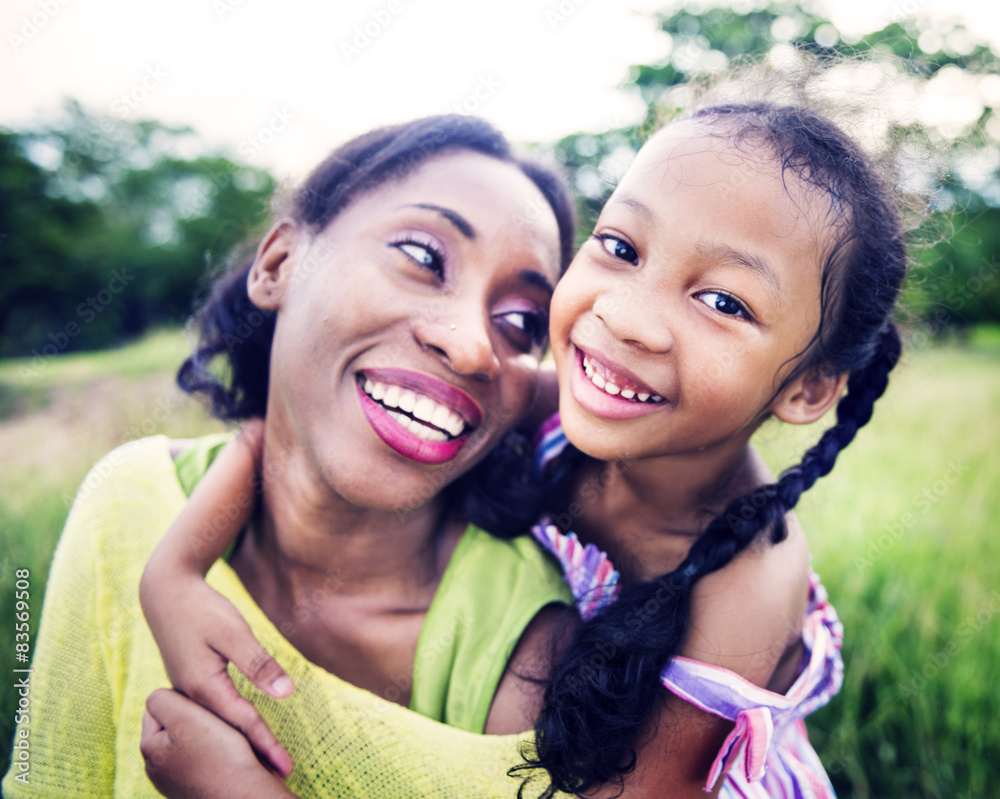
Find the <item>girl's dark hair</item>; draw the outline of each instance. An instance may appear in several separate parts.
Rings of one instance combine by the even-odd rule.
[[[404,179],[429,159],[442,154],[465,151],[479,153],[516,166],[538,187],[553,211],[558,224],[561,256],[560,271],[564,271],[573,255],[574,227],[572,199],[560,175],[542,164],[518,158],[502,134],[483,120],[463,115],[441,115],[372,130],[335,149],[293,194],[288,215],[318,233],[357,198],[391,181]],[[205,394],[216,418],[237,421],[265,414],[268,394],[269,364],[276,316],[256,308],[247,295],[247,278],[253,262],[252,257],[217,280],[194,318],[199,338],[195,351],[181,366],[176,380],[184,392]],[[471,521],[501,536],[522,532],[538,517],[542,491],[521,478],[528,471],[530,455],[521,436],[512,430],[478,466],[458,480],[452,494]],[[221,357],[225,367],[222,375],[211,367]]]
[[[612,781],[619,785],[636,764],[636,743],[658,708],[662,689],[659,676],[671,657],[678,653],[688,631],[690,594],[695,581],[726,565],[759,535],[768,530],[773,543],[785,537],[785,516],[818,478],[830,472],[839,454],[869,420],[900,354],[900,339],[891,313],[907,267],[902,219],[892,192],[860,148],[829,120],[801,106],[780,106],[762,103],[712,105],[688,116],[706,123],[711,135],[725,136],[739,148],[749,143],[770,147],[783,171],[824,192],[829,199],[829,219],[841,236],[822,266],[821,325],[789,378],[815,368],[834,374],[849,373],[848,390],[837,406],[837,421],[798,464],[784,472],[778,481],[736,499],[708,525],[677,569],[653,581],[629,586],[616,601],[580,626],[549,682],[534,744],[523,751],[527,762],[510,770],[514,773],[544,767],[552,780],[546,795],[556,789],[575,795]]]

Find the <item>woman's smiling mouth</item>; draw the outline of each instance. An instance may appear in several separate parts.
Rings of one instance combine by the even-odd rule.
[[[451,385],[425,374],[396,369],[375,369],[359,372],[356,377],[363,413],[376,434],[394,451],[420,463],[432,464],[443,463],[455,457],[482,419],[482,411],[468,395]]]

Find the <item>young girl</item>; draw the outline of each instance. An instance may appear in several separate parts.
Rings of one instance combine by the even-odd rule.
[[[640,151],[554,294],[550,330],[558,378],[561,431],[543,428],[541,461],[571,441],[554,467],[558,484],[551,523],[534,528],[540,543],[562,560],[584,619],[550,678],[526,761],[510,770],[556,790],[590,796],[696,796],[833,796],[831,787],[807,739],[802,718],[828,701],[841,685],[840,625],[811,569],[805,537],[791,510],[869,420],[901,348],[891,314],[906,267],[901,220],[888,188],[859,148],[828,120],[800,107],[757,104],[708,106],[659,131]],[[213,763],[231,757],[253,766],[246,741],[176,693],[151,696],[143,747],[160,787],[201,786]],[[403,745],[408,757],[397,766],[401,783],[417,761],[445,772],[472,750],[487,763],[506,742],[453,740],[428,723],[401,721],[405,734],[379,727],[389,769]],[[752,435],[769,416],[794,424],[814,423],[836,404],[837,421],[797,465],[773,482],[750,443]],[[344,763],[341,773],[353,786],[341,794],[335,780],[309,790],[323,796],[364,793],[364,767]],[[446,788],[404,790],[395,795],[451,796],[472,794],[463,771]],[[332,734],[358,710],[349,693],[343,706],[329,708]],[[492,793],[512,796],[518,784],[497,780]],[[288,795],[273,779],[273,796]]]

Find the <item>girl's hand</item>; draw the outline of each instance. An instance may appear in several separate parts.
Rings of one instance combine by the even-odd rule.
[[[265,768],[254,754],[245,737],[203,708],[174,691],[159,689],[148,698],[143,718],[140,748],[146,763],[147,776],[159,792],[174,799],[231,799],[250,797],[265,799],[287,799],[294,796],[274,773]]]
[[[295,689],[289,676],[261,646],[236,608],[205,582],[204,575],[248,523],[255,500],[255,479],[263,445],[263,422],[258,420],[247,424],[239,437],[225,447],[197,486],[185,508],[171,526],[146,568],[140,583],[140,600],[148,623],[162,655],[168,677],[177,690],[207,708],[236,729],[244,733],[254,749],[284,777],[292,771],[292,761],[254,706],[237,691],[226,669],[229,660],[263,692],[277,698],[287,697]],[[220,508],[230,509],[230,513],[220,513]]]

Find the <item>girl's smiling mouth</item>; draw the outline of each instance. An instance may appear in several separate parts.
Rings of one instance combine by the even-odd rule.
[[[570,386],[573,397],[584,409],[595,415],[609,419],[627,419],[650,414],[670,404],[667,400],[649,387],[615,370],[609,359],[586,352],[571,343],[575,363],[571,375]]]
[[[471,397],[447,383],[425,374],[397,369],[370,369],[356,374],[359,398],[364,415],[380,439],[396,452],[420,463],[431,464],[443,463],[455,457],[482,420],[482,411]]]

